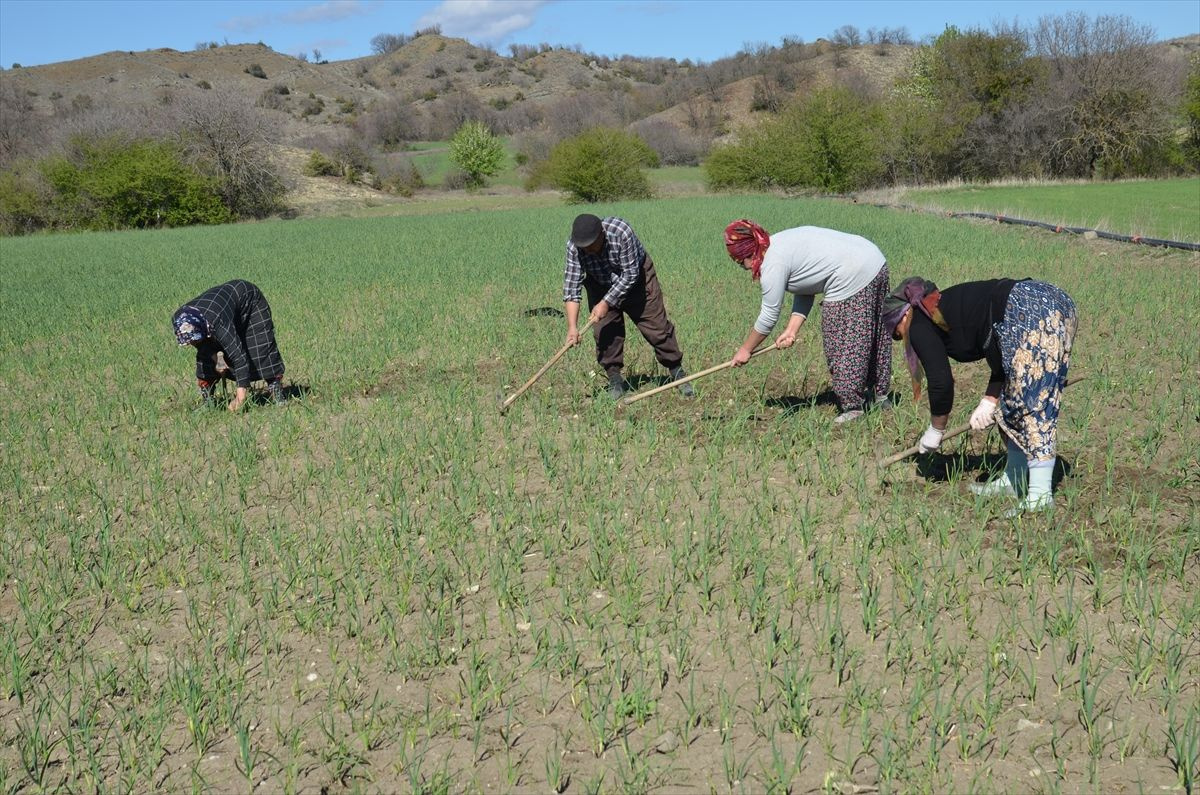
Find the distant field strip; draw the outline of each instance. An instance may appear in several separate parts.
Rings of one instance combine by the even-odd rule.
[[[913,189],[904,193],[902,201],[952,211],[983,211],[1066,226],[1080,226],[1123,234],[1200,243],[1200,178],[1170,180],[1055,184],[1038,184],[966,186],[942,189]]]

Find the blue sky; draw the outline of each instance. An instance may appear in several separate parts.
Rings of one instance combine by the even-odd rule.
[[[165,47],[189,51],[199,42],[264,42],[278,52],[293,54],[318,50],[331,61],[368,56],[372,37],[380,33],[405,33],[437,23],[446,34],[493,46],[506,55],[509,43],[577,45],[594,54],[652,56],[711,61],[734,53],[749,43],[777,44],[785,34],[811,42],[848,23],[866,32],[868,28],[905,27],[915,39],[940,32],[948,24],[989,28],[994,21],[1033,23],[1042,15],[1081,11],[1091,15],[1125,15],[1150,26],[1161,40],[1200,32],[1200,0],[1011,0],[999,3],[976,0],[840,0],[515,0],[0,0],[0,65],[7,69],[15,62],[27,66],[74,59],[113,50],[141,50]]]

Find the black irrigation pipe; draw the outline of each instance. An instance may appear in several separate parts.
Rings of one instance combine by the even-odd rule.
[[[1082,227],[1071,227],[1030,220],[1009,217],[1001,214],[973,212],[945,212],[946,217],[957,218],[974,218],[1045,229],[1056,233],[1093,234],[1099,238],[1121,242],[1193,251],[1200,251],[1200,243],[1176,241],[1145,237],[1138,235],[1125,235]],[[927,210],[909,205],[899,205],[883,203],[877,203],[872,206],[888,209],[901,209],[920,212],[931,212],[941,215],[942,211]]]

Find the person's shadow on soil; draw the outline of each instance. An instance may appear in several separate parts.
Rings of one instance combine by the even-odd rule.
[[[1003,471],[1007,457],[1005,453],[996,453],[953,455],[948,455],[936,454],[919,454],[915,457],[918,475],[927,480],[935,482],[945,482],[956,476],[960,477],[968,472],[977,472],[976,482],[985,482]],[[1056,489],[1064,478],[1069,477],[1073,466],[1070,461],[1060,456],[1056,460],[1052,485]]]
[[[522,312],[523,317],[561,317],[565,316],[562,310],[554,307],[543,306],[545,307],[539,307],[527,309]]]
[[[635,374],[626,379],[628,389],[632,391],[639,391],[644,387],[656,387],[664,385],[671,382],[671,377],[667,374],[660,374],[656,375],[644,374]]]
[[[808,396],[798,396],[792,395],[769,398],[765,401],[765,406],[782,409],[782,416],[791,416],[805,409],[810,409],[820,406],[838,406],[836,395],[832,390],[828,389],[814,395]]]
[[[286,400],[289,401],[306,397],[311,391],[311,387],[305,384],[293,383],[283,387],[283,393]],[[274,401],[269,391],[265,389],[253,391],[248,399],[254,406],[262,406],[273,405]]]

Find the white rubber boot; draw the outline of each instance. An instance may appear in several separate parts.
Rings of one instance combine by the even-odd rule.
[[[1012,517],[1024,512],[1033,512],[1048,511],[1053,509],[1053,493],[1052,489],[1053,475],[1056,459],[1052,458],[1048,460],[1030,462],[1028,471],[1029,475],[1028,491],[1023,500],[1009,513]]]

